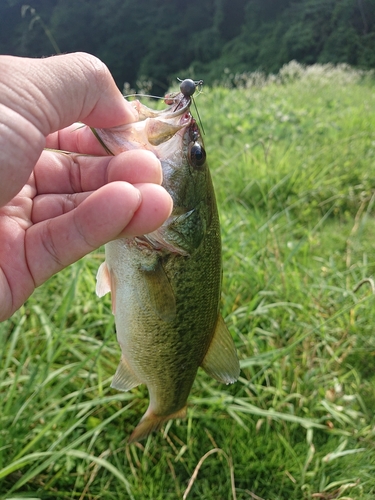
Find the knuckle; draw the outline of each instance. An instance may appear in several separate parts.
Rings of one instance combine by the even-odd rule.
[[[105,63],[95,56],[84,52],[79,52],[81,53],[77,53],[77,56],[81,61],[84,66],[89,69],[90,75],[94,78],[96,85],[102,88],[107,85],[108,79],[110,77],[110,73],[108,68]]]
[[[69,178],[69,183],[74,194],[82,191],[82,180],[81,165],[77,160],[76,155],[72,154],[68,156],[69,160],[68,172]]]
[[[62,207],[62,212],[63,214],[68,213],[75,209],[77,207],[77,203],[76,196],[71,194],[66,194],[63,200]]]
[[[78,217],[77,213],[74,213],[74,224],[76,232],[77,235],[82,244],[82,248],[84,247],[86,251],[86,252],[91,251],[97,248],[97,246],[94,241],[91,241],[91,236],[82,222],[80,217]]]

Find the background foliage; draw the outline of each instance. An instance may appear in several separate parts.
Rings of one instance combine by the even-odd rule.
[[[81,49],[100,56],[109,66],[121,89],[125,81],[137,89],[153,86],[155,92],[163,92],[175,76],[204,78],[209,85],[220,80],[221,86],[206,86],[197,100],[206,131],[206,146],[216,189],[222,225],[224,272],[222,311],[237,346],[242,368],[240,380],[230,387],[221,386],[200,371],[191,393],[187,420],[168,423],[162,430],[141,443],[128,446],[126,439],[147,407],[148,397],[144,386],[123,394],[109,388],[120,354],[108,297],[100,300],[94,295],[96,270],[103,259],[102,250],[88,256],[42,285],[14,316],[0,326],[0,498],[173,500],[178,499],[289,500],[373,499],[375,495],[375,373],[374,309],[375,291],[374,213],[375,107],[373,75],[347,66],[315,63],[349,63],[362,69],[375,67],[375,0],[188,0],[30,0],[26,8],[21,0],[0,0],[0,53],[40,56]],[[294,62],[282,65],[292,59],[314,65],[306,67]]]
[[[218,384],[200,369],[189,398],[188,419],[170,422],[142,443],[128,445],[126,440],[148,405],[148,394],[144,385],[122,394],[109,387],[120,357],[109,296],[99,299],[95,294],[95,275],[104,255],[100,249],[45,282],[14,316],[0,326],[0,499],[154,500],[373,500],[375,496],[375,266],[374,177],[375,147],[375,96],[372,76],[346,66],[316,65],[305,68],[293,61],[273,77],[258,73],[237,76],[235,89],[224,86],[209,88],[195,98],[206,129],[206,148],[216,190],[222,229],[224,273],[222,311],[237,347],[241,363],[240,381],[230,386]]]
[[[105,0],[1,0],[0,5],[0,53],[35,57],[53,54],[58,50],[65,52],[81,50],[95,54],[106,62],[121,89],[126,81],[133,87],[142,88],[142,82],[151,80],[154,92],[164,92],[174,76],[203,78],[208,85],[220,80],[226,75],[259,70],[276,73],[282,65],[293,59],[306,64],[331,62],[336,63],[344,62],[363,68],[375,68],[375,0],[204,0]]]

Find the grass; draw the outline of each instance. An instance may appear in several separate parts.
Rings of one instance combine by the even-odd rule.
[[[374,175],[375,143],[375,98],[373,82],[350,70],[316,67],[290,77],[253,86],[251,78],[242,78],[240,88],[212,87],[196,99],[206,132],[206,146],[216,188],[222,224],[224,272],[222,310],[237,345],[242,368],[240,381],[230,387],[222,386],[200,371],[192,391],[187,419],[170,423],[142,444],[127,446],[126,439],[148,405],[147,389],[140,387],[128,393],[119,393],[109,388],[119,357],[109,300],[95,297],[95,273],[103,258],[102,250],[87,257],[42,285],[12,319],[0,324],[0,497],[51,499],[221,499],[297,499],[374,499],[375,493],[375,298],[372,279],[375,269]]]

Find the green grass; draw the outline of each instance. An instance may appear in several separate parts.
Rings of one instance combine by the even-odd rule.
[[[119,357],[109,299],[99,300],[95,294],[95,273],[104,256],[101,251],[87,257],[42,285],[12,319],[0,324],[0,498],[77,499],[208,499],[281,499],[374,499],[375,491],[375,297],[370,278],[354,293],[355,286],[375,274],[375,173],[375,84],[343,70],[322,77],[318,68],[288,82],[231,89],[225,87],[208,89],[196,99],[206,132],[205,141],[216,188],[222,224],[224,272],[222,310],[237,345],[242,367],[240,380],[232,386],[222,386],[200,371],[192,391],[187,419],[170,423],[144,443],[128,446],[125,441],[148,405],[147,391],[143,386],[124,394],[109,388]]]

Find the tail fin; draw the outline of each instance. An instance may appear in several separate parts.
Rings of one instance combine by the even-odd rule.
[[[186,406],[174,413],[167,416],[156,416],[149,407],[148,409],[143,417],[128,439],[129,444],[146,438],[151,432],[159,430],[163,424],[165,422],[171,419],[182,418],[186,418],[187,406]]]

